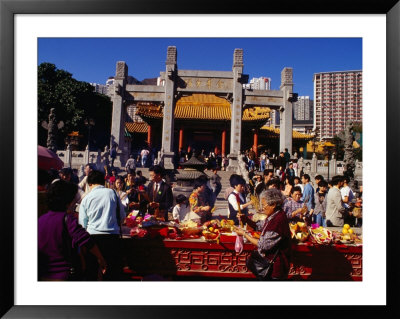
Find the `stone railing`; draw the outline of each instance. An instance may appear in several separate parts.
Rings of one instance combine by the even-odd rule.
[[[343,175],[344,163],[343,161],[337,161],[332,155],[332,159],[330,159],[328,164],[328,160],[317,160],[316,156],[309,160],[305,160],[301,157],[297,162],[297,175],[298,177],[302,168],[304,173],[309,174],[312,179],[317,175],[321,175],[327,178],[328,176],[328,166],[329,164],[329,179],[336,175]],[[362,162],[356,161],[356,168],[354,174],[356,180],[362,180],[362,171],[363,167]]]
[[[97,152],[89,151],[87,147],[85,151],[70,151],[69,147],[65,150],[61,150],[57,151],[57,154],[64,163],[64,167],[69,167],[83,170],[84,166],[89,163],[94,165],[98,170],[104,170],[104,166],[110,164],[110,151],[106,145],[104,151],[98,150]],[[119,156],[118,152],[115,162],[120,162]]]

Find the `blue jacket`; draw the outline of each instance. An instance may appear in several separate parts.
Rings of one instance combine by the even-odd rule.
[[[314,189],[310,183],[307,183],[304,187],[303,195],[301,199],[304,203],[306,203],[308,210],[314,209],[315,205],[314,196]]]

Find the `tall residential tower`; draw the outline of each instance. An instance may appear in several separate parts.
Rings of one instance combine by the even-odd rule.
[[[353,70],[351,71],[340,71],[315,73],[313,78],[314,84],[314,128],[319,139],[328,139],[332,138],[338,133],[344,130],[346,121],[349,119],[356,123],[362,123],[362,70]]]
[[[313,120],[313,101],[312,99],[311,101],[309,96],[299,96],[297,101],[293,103],[293,110],[294,120]]]

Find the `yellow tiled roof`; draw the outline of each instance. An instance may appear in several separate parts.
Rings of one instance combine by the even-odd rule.
[[[304,134],[294,130],[292,130],[292,137],[296,139],[312,139],[314,135]],[[267,126],[264,126],[260,129],[269,132],[275,135],[275,134],[279,136],[280,134],[280,129]]]
[[[148,129],[148,124],[145,122],[127,122],[126,121],[125,126],[128,132],[132,133],[136,132],[137,133],[147,133]]]
[[[193,94],[193,95],[181,98],[177,101],[174,114],[176,119],[195,119],[218,120],[231,120],[231,110],[230,103],[225,99],[209,94]],[[254,107],[249,109],[244,110],[242,118],[243,121],[256,121],[267,120],[270,116],[270,109],[258,107]],[[163,111],[161,107],[157,106],[139,105],[136,114],[148,118],[163,118]]]

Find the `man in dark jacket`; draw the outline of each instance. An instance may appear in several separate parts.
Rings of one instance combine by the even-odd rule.
[[[290,180],[293,184],[293,180],[295,176],[295,172],[293,167],[293,163],[289,163],[289,167],[286,169],[285,174],[286,177],[289,177]]]
[[[171,186],[163,180],[163,169],[160,165],[155,165],[149,168],[149,172],[150,182],[147,188],[146,195],[148,203],[148,213],[157,217],[164,218],[166,222],[168,219],[168,210],[172,207],[173,203],[173,196]]]
[[[280,153],[277,159],[276,160],[275,167],[278,168],[281,166],[284,169],[286,166],[286,160],[284,156],[284,152],[280,152]]]
[[[283,166],[283,168],[287,168],[289,166],[290,158],[291,157],[290,153],[289,153],[287,148],[285,148],[284,159],[285,157],[285,166]]]

